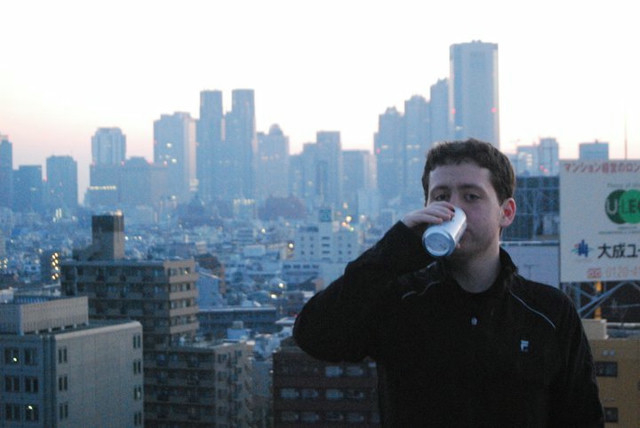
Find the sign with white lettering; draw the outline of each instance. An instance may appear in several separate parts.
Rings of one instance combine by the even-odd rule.
[[[560,273],[562,282],[583,282],[640,280],[640,161],[561,161],[560,170]]]

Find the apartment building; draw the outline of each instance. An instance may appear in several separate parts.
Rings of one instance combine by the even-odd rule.
[[[307,355],[297,346],[291,337],[282,341],[281,348],[273,354],[273,376],[274,428],[325,427],[346,428],[355,424],[359,426],[376,427],[380,426],[380,421],[376,388],[377,379],[375,363],[371,361],[364,361],[357,363],[332,363],[319,361]]]
[[[237,344],[218,347],[211,343],[199,342],[196,337],[199,325],[196,282],[198,278],[194,259],[148,260],[131,260],[124,258],[124,220],[120,214],[92,217],[92,246],[74,252],[74,259],[61,261],[61,286],[63,294],[70,296],[88,296],[90,319],[133,319],[141,322],[143,331],[144,387],[144,424],[148,428],[240,428],[249,426],[250,398],[242,376],[249,371],[243,358],[248,358],[249,351]],[[216,363],[219,357],[224,361],[224,368]],[[232,371],[227,377],[224,370]]]
[[[0,426],[7,428],[30,427],[55,428],[100,427],[108,428],[143,427],[142,326],[137,322],[128,320],[116,321],[89,321],[87,297],[59,298],[36,296],[20,296],[0,305]]]
[[[606,428],[625,427],[635,427],[640,426],[640,325],[636,323],[624,325],[611,323],[607,324],[606,320],[584,320],[585,328],[592,349],[601,402],[604,408]]]

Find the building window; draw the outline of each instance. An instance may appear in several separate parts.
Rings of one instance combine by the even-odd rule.
[[[617,423],[619,419],[618,414],[618,408],[616,407],[604,407],[605,422],[610,423]]]
[[[61,347],[63,348],[58,349],[58,362],[59,364],[66,363],[67,361],[67,348],[65,347]]]
[[[134,415],[134,426],[142,426],[142,420],[143,422],[142,413],[140,412],[136,412]]]
[[[67,391],[68,389],[68,379],[66,375],[62,376],[61,375],[58,379],[58,390],[61,391]]]
[[[24,378],[25,392],[30,393],[38,393],[39,387],[38,378],[36,377],[32,377],[28,376]]]
[[[345,372],[347,376],[352,377],[362,377],[365,375],[365,371],[362,365],[351,365],[347,366]]]
[[[134,389],[134,400],[141,400],[142,398],[142,387],[140,386],[136,386]]]
[[[280,391],[280,396],[282,399],[289,400],[293,400],[298,398],[299,396],[299,392],[294,388],[282,388]]]
[[[291,411],[282,411],[280,414],[280,421],[285,423],[289,423],[296,422],[299,420],[299,415],[297,412]]]
[[[25,421],[37,421],[39,420],[39,416],[38,407],[35,405],[27,404],[29,405],[25,405]]]
[[[365,422],[366,418],[364,414],[359,412],[348,412],[346,416],[346,421],[349,423],[360,423]]]
[[[4,379],[5,385],[5,389],[4,387],[5,392],[19,392],[20,388],[19,387],[19,377],[17,376],[5,376]]]
[[[138,349],[141,348],[142,344],[141,335],[134,335],[133,338],[133,347],[134,349]]]
[[[341,377],[343,372],[342,368],[339,366],[326,366],[325,369],[325,376],[328,377]]]
[[[66,403],[60,403],[59,406],[59,418],[60,420],[64,420],[68,418],[68,403],[64,402]]]
[[[20,360],[19,359],[19,349],[17,348],[6,348],[4,354],[4,360],[5,364],[10,365],[15,365],[19,364]]]
[[[5,404],[5,420],[10,421],[20,421],[20,406],[17,404]]]
[[[338,400],[342,400],[344,396],[344,392],[342,390],[338,389],[327,389],[325,392],[325,396],[327,400],[335,401]]]
[[[136,374],[141,374],[142,372],[142,361],[138,359],[133,362],[133,373]]]
[[[596,361],[595,366],[596,376],[607,377],[618,377],[618,367],[617,362],[601,361]]]
[[[301,418],[300,418],[302,422],[310,424],[316,423],[320,421],[320,417],[318,413],[316,412],[302,412],[301,414]]]
[[[25,365],[31,365],[29,366],[37,365],[37,350],[34,348],[27,348],[25,349],[24,350],[24,361]]]

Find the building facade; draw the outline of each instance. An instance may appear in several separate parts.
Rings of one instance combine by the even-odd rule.
[[[446,141],[451,139],[449,123],[449,79],[440,79],[430,87],[430,98],[429,102],[430,108],[430,146],[437,142]]]
[[[537,144],[527,145],[518,145],[515,156],[511,158],[512,163],[517,176],[557,176],[559,173],[559,144],[555,138],[541,138]]]
[[[152,207],[158,210],[169,197],[170,195],[168,191],[168,166],[148,162],[144,157],[131,157],[124,162],[120,169],[119,176],[120,176],[118,200],[123,206],[128,207],[138,206],[142,205]]]
[[[430,104],[424,97],[416,95],[405,101],[404,120],[405,129],[404,134],[405,139],[403,146],[403,186],[402,193],[403,197],[415,200],[421,200],[424,196],[421,179],[426,159],[426,153],[430,146],[431,137],[430,134]]]
[[[222,158],[227,162],[227,167],[220,177],[224,181],[219,185],[225,199],[253,199],[255,195],[255,177],[257,149],[257,138],[255,120],[255,98],[254,91],[249,89],[237,89],[232,91],[232,110],[225,115],[225,140]]]
[[[595,320],[584,320],[585,328],[592,350],[600,398],[604,408],[605,428],[640,426],[640,388],[637,387],[640,383],[640,325],[633,323],[627,325],[621,324],[608,324],[605,319]]]
[[[42,213],[44,206],[44,197],[42,167],[39,165],[20,165],[13,175],[14,180],[13,185],[13,207],[14,211],[24,213],[29,212]]]
[[[160,119],[154,121],[154,163],[165,166],[167,170],[167,190],[170,198],[178,202],[184,203],[189,201],[192,193],[197,189],[196,170],[196,145],[195,120],[191,118],[190,113],[177,112],[171,115],[161,115]]]
[[[281,348],[273,354],[273,376],[274,428],[333,427],[345,428],[355,426],[379,427],[380,423],[376,388],[377,380],[375,364],[369,360],[356,363],[332,363],[319,361],[309,356],[296,346],[292,339],[286,339],[281,342]]]
[[[225,136],[223,102],[223,95],[221,91],[215,90],[208,90],[200,92],[200,115],[197,121],[196,134],[197,145],[196,156],[196,174],[198,181],[198,192],[202,200],[206,202],[211,201],[221,194],[223,190],[220,186],[223,178],[222,173],[224,169],[223,152],[223,143]]]
[[[287,197],[289,194],[289,139],[277,124],[273,124],[270,128],[268,133],[257,133],[258,143],[256,179],[256,197],[260,200],[264,200],[269,197]]]
[[[247,345],[238,344],[236,348],[221,348],[220,353],[234,357],[217,357],[218,349],[211,349],[212,344],[198,340],[197,274],[194,259],[160,260],[129,260],[124,258],[124,221],[121,215],[94,216],[92,224],[93,245],[74,253],[74,259],[61,261],[61,290],[65,296],[87,296],[89,305],[89,315],[92,320],[111,320],[134,319],[141,323],[143,331],[145,407],[144,420],[146,428],[223,428],[248,427],[250,402],[242,373],[247,373],[245,357],[249,353],[240,348]],[[219,400],[232,403],[218,407]],[[224,368],[230,375],[218,374]]]
[[[524,241],[557,240],[559,235],[560,222],[559,205],[559,176],[520,176],[516,177],[516,188],[514,196],[518,208],[518,212],[512,224],[502,232],[502,239],[506,241]]]
[[[126,157],[126,137],[120,128],[114,127],[109,128],[98,128],[92,138],[92,165],[117,165],[122,163]]]
[[[142,328],[138,322],[127,320],[116,322],[89,322],[87,297],[65,298],[52,298],[19,296],[9,303],[0,304],[0,381],[2,388],[2,398],[0,402],[0,426],[8,428],[29,427],[55,428],[96,427],[114,428],[143,426]]]
[[[405,137],[404,134],[405,130],[404,126],[403,115],[394,107],[387,109],[384,114],[379,116],[378,126],[378,130],[374,136],[374,149],[376,158],[377,176],[377,186],[383,200],[387,201],[400,196],[403,188],[403,178],[405,174],[403,170],[403,146]]]
[[[46,184],[46,204],[49,209],[56,210],[64,210],[72,212],[78,207],[78,178],[77,163],[71,156],[49,156],[46,161],[46,173],[47,177]]]
[[[450,83],[449,87],[450,123],[453,137],[457,140],[473,138],[488,142],[499,148],[500,144],[499,123],[498,44],[473,41],[469,43],[455,44],[450,47]]]
[[[13,207],[13,152],[12,145],[7,136],[0,134],[0,207],[12,209]]]
[[[609,144],[606,142],[602,142],[596,141],[589,143],[579,143],[579,159],[587,161],[596,160],[609,160]]]
[[[343,198],[346,205],[346,214],[356,218],[361,214],[365,214],[368,212],[366,204],[362,203],[365,196],[374,193],[376,186],[376,168],[375,159],[371,152],[366,150],[343,150],[343,174],[342,178],[343,184]]]
[[[92,146],[92,161],[90,167],[89,187],[87,191],[86,203],[92,206],[116,206],[119,201],[120,167],[124,162],[126,158],[126,137],[120,128],[114,127],[109,128],[98,128],[91,140]]]

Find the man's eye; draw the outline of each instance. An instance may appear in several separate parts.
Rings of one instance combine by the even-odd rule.
[[[447,200],[447,195],[445,194],[438,194],[440,195],[435,195],[434,198],[435,201],[443,201]]]
[[[468,194],[464,196],[467,200],[472,201],[476,200],[480,198],[480,196],[476,194]]]

